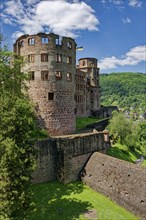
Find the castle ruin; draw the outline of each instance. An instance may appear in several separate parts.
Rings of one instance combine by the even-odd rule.
[[[93,58],[84,58],[79,60],[79,65],[76,67],[76,42],[71,38],[61,37],[52,33],[48,34],[43,33],[39,33],[36,35],[23,35],[17,39],[14,45],[14,53],[19,56],[23,57],[24,64],[21,71],[29,73],[30,78],[28,85],[30,97],[36,105],[37,113],[39,120],[39,126],[40,126],[48,130],[49,135],[59,135],[73,133],[76,127],[76,116],[90,116],[92,111],[98,110],[100,106],[99,101],[100,94],[99,91],[99,69],[97,66],[97,59]]]

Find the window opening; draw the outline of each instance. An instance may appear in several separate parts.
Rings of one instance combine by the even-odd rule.
[[[61,63],[62,61],[62,55],[60,54],[56,54],[56,62]]]
[[[67,47],[71,49],[72,47],[72,43],[68,41],[67,43]]]
[[[42,37],[41,39],[41,43],[44,44],[48,44],[49,43],[49,39],[45,37]]]
[[[29,56],[28,54],[28,62],[30,63],[34,63],[35,62],[35,58],[34,54],[30,54]]]
[[[41,78],[44,82],[45,81],[49,80],[49,72],[47,71],[41,71]]]
[[[28,44],[30,45],[34,45],[35,43],[35,42],[34,38],[30,38],[29,40],[28,38]]]
[[[69,56],[67,56],[67,64],[71,64],[72,62],[72,58]]]
[[[29,80],[35,80],[35,75],[34,71],[30,71],[32,72],[29,72]]]
[[[55,41],[56,45],[62,45],[62,37],[60,36],[58,38],[57,37]]]
[[[43,53],[42,55],[41,53],[41,62],[48,62],[48,54],[47,53]]]
[[[56,70],[55,75],[56,80],[61,80],[62,78],[62,72],[61,71],[57,71]]]
[[[48,100],[54,100],[54,93],[53,92],[49,92],[48,95]]]
[[[71,73],[67,73],[67,81],[72,81],[72,77]]]

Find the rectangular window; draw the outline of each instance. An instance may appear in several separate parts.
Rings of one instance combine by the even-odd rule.
[[[56,80],[61,80],[62,78],[62,72],[61,71],[57,71],[56,70],[55,75]]]
[[[35,80],[35,75],[34,71],[30,71],[32,72],[29,72],[29,80]]]
[[[18,42],[18,46],[21,47],[25,46],[24,45],[23,39],[22,41]]]
[[[58,37],[60,38],[56,38],[55,42],[57,46],[58,45],[62,45],[62,37]]]
[[[71,73],[67,73],[67,81],[72,81],[72,77]]]
[[[61,63],[62,61],[62,55],[60,54],[56,54],[56,61],[57,63]]]
[[[35,42],[34,38],[30,38],[29,40],[28,38],[28,45],[34,45],[35,43]]]
[[[35,61],[35,55],[34,54],[30,54],[29,56],[28,54],[28,62],[30,63],[34,63]]]
[[[47,53],[43,53],[42,55],[41,53],[41,62],[48,62],[48,54]]]
[[[53,92],[49,92],[48,95],[48,100],[54,100],[54,93]]]
[[[42,37],[41,39],[41,43],[44,44],[48,44],[49,43],[49,39],[45,37]]]
[[[69,56],[67,56],[67,64],[71,64],[72,62],[72,58]]]
[[[68,41],[67,43],[67,47],[71,49],[72,47],[72,43]]]
[[[47,71],[41,71],[41,78],[44,82],[45,81],[49,80],[49,72]]]

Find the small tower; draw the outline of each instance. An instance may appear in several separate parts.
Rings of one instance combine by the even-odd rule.
[[[26,72],[30,74],[30,80],[28,84],[29,94],[31,98],[37,107],[37,112],[40,126],[46,128],[50,135],[60,135],[70,133],[75,130],[75,102],[74,98],[75,94],[75,76],[76,68],[75,70],[76,60],[76,45],[75,41],[71,38],[61,37],[52,33],[48,34],[40,33],[36,35],[23,35],[17,39],[14,45],[14,51],[16,55],[21,55],[24,61],[24,65],[22,71]]]
[[[99,69],[97,65],[97,59],[95,58],[82,58],[80,59],[79,60],[79,64],[77,70],[77,75],[84,75],[84,79],[86,88],[85,92],[84,109],[86,108],[86,113],[83,115],[86,116],[90,116],[92,113],[100,108],[100,98],[99,81]],[[79,109],[77,107],[77,113]]]

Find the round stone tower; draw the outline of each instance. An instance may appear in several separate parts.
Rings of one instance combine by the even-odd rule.
[[[70,133],[75,131],[75,102],[74,98],[75,94],[75,76],[76,68],[75,70],[76,60],[76,44],[74,40],[70,38],[65,37],[61,37],[52,33],[48,34],[40,33],[36,35],[24,35],[18,38],[14,46],[14,51],[16,55],[21,55],[24,61],[24,65],[22,71],[29,73],[30,79],[28,85],[29,90],[29,94],[34,103],[36,104],[39,121],[40,126],[46,128],[50,135],[60,135]]]

